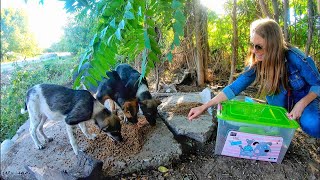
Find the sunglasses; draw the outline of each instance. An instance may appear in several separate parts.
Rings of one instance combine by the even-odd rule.
[[[260,45],[258,45],[251,43],[250,43],[250,46],[251,48],[257,50],[255,51],[260,51],[264,48]]]

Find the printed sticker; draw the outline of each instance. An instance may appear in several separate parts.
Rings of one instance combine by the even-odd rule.
[[[281,137],[269,136],[253,134],[241,132],[234,131],[230,131],[227,137],[221,154],[223,155],[242,158],[259,160],[266,161],[277,162],[283,142],[283,138]]]

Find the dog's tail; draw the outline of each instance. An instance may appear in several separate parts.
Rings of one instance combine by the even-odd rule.
[[[27,104],[25,102],[25,107],[23,108],[21,108],[21,114],[25,114],[27,111]]]

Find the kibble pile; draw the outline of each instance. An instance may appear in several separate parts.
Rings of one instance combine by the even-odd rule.
[[[174,105],[176,106],[167,106],[162,109],[162,111],[167,112],[174,113],[172,114],[178,115],[187,116],[189,112],[191,109],[192,108],[202,105],[201,103],[195,102],[183,102],[185,103],[181,103]]]
[[[121,142],[117,142],[113,141],[109,136],[102,132],[92,123],[88,123],[88,128],[90,132],[97,134],[96,140],[91,140],[87,139],[82,133],[78,127],[77,138],[79,144],[83,143],[87,143],[87,148],[85,152],[93,157],[103,161],[104,159],[112,157],[116,159],[127,159],[128,156],[136,154],[140,151],[146,139],[151,132],[156,128],[149,125],[144,116],[138,118],[139,122],[136,124],[125,124],[123,121],[121,122],[122,126],[121,135],[122,133],[123,141]]]

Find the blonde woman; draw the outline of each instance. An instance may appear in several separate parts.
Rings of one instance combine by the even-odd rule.
[[[316,67],[314,61],[299,50],[285,42],[280,26],[274,20],[268,19],[260,19],[252,22],[250,29],[250,38],[251,46],[248,57],[246,70],[231,84],[227,86],[216,96],[207,103],[195,108],[191,109],[188,115],[188,119],[192,120],[197,117],[210,107],[226,100],[233,98],[255,81],[260,85],[259,91],[260,95],[266,95],[266,99],[268,104],[285,107],[290,112],[286,115],[291,119],[299,119],[301,127],[306,133],[313,137],[320,138],[320,76],[319,71]]]

